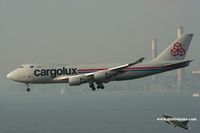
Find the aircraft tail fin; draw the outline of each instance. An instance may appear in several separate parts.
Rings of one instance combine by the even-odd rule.
[[[193,36],[193,34],[183,34],[180,38],[176,39],[170,46],[158,55],[155,59],[155,60],[160,61],[169,61],[180,60],[184,60],[185,56],[186,56],[187,52],[188,49]]]

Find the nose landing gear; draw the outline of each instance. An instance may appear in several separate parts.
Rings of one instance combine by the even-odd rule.
[[[28,83],[26,83],[27,87],[27,92],[30,92],[30,88]]]

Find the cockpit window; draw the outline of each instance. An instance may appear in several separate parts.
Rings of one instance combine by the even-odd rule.
[[[30,66],[30,68],[33,68],[35,66]]]
[[[25,66],[20,65],[22,66],[19,66],[19,68],[23,68]]]

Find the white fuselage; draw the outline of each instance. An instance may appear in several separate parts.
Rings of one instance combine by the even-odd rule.
[[[43,84],[48,83],[68,83],[68,81],[66,80],[56,80],[55,81],[56,77],[66,75],[64,76],[69,76],[85,74],[99,71],[104,70],[117,65],[68,65],[60,64],[52,65],[32,64],[25,64],[27,65],[22,65],[7,75],[8,78],[15,81],[25,83],[39,83]],[[114,78],[110,79],[110,81],[127,80],[129,80],[143,77],[155,74],[160,73],[178,68],[187,66],[188,64],[181,65],[173,67],[163,67],[169,62],[160,62],[150,61],[145,63],[141,63],[131,67],[129,67],[121,74],[116,75]]]

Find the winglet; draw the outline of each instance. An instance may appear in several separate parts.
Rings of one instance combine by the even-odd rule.
[[[141,63],[141,61],[142,63],[145,58],[146,57],[144,57],[143,57],[139,59],[133,63],[130,63],[129,66],[130,66]]]
[[[132,63],[127,64],[115,67],[108,69],[108,70],[112,71],[121,70],[134,65],[141,63],[145,58],[146,57],[143,57],[141,58],[136,61]]]

